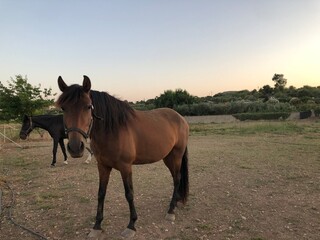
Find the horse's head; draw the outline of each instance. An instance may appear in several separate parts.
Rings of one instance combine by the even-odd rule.
[[[25,140],[29,134],[33,129],[32,122],[32,118],[26,115],[24,115],[22,123],[22,128],[21,126],[20,134],[19,134],[21,139]]]
[[[78,158],[83,156],[85,146],[84,145],[84,141],[89,137],[93,122],[92,113],[93,105],[90,96],[91,83],[89,78],[85,75],[82,86],[76,84],[68,86],[59,75],[58,82],[59,87],[62,92],[57,101],[57,105],[61,108],[63,112],[65,129],[69,140],[67,148],[71,156],[75,158]]]

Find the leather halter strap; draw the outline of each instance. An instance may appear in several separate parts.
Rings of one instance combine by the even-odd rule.
[[[93,118],[95,118],[99,120],[105,120],[101,117],[96,115],[94,111],[94,107],[95,106],[91,105],[91,116],[92,114],[91,120],[90,122],[88,131],[86,132],[79,128],[75,127],[67,128],[65,126],[65,132],[67,136],[69,134],[67,133],[73,132],[77,132],[81,134],[85,139],[87,139],[91,136],[90,135],[92,129],[93,123]]]
[[[33,125],[32,121],[32,117],[30,116],[28,117],[29,121],[29,125],[28,129],[27,129],[24,131],[22,131],[24,135],[25,134],[27,137],[29,134],[29,130],[31,132],[33,129],[32,123]]]
[[[77,132],[81,134],[85,139],[88,139],[90,136],[91,131],[93,123],[93,119],[92,117],[90,122],[88,131],[86,132],[81,129],[76,127],[66,128],[65,127],[65,132],[67,136],[69,134],[67,133],[73,132]]]

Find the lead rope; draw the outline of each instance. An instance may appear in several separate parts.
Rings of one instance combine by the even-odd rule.
[[[12,216],[12,212],[15,200],[14,196],[14,192],[13,190],[7,182],[8,181],[4,181],[4,182],[9,190],[10,190],[11,194],[11,203],[9,207],[9,213],[8,215],[9,219],[14,225],[19,227],[24,230],[37,237],[40,239],[47,240],[47,238],[40,234],[16,222],[15,221]]]

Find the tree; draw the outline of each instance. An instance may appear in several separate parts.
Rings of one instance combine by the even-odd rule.
[[[24,114],[32,115],[38,113],[42,113],[45,108],[53,104],[54,99],[49,98],[53,96],[51,88],[47,89],[41,90],[40,86],[32,86],[25,75],[24,79],[21,75],[16,75],[15,78],[11,78],[8,82],[8,87],[4,86],[0,81],[0,120],[5,120],[5,121],[21,119]]]
[[[275,90],[278,90],[283,91],[285,87],[285,86],[287,83],[287,79],[285,79],[283,74],[274,74],[273,79],[272,77],[272,81],[276,82],[275,83],[275,87],[274,85]]]
[[[265,102],[269,100],[268,99],[272,96],[273,92],[273,88],[268,85],[264,85],[263,87],[259,89],[259,93],[261,94],[261,97],[263,97]]]
[[[174,91],[170,90],[168,90],[166,91],[158,97],[155,98],[154,103],[157,108],[162,107],[167,107],[172,108],[175,106],[185,104],[192,104],[195,100],[195,98],[189,94],[186,90],[178,89]]]

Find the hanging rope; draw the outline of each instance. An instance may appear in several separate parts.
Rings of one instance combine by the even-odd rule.
[[[21,228],[22,229],[39,238],[40,239],[47,240],[47,238],[40,234],[18,223],[14,220],[12,216],[13,208],[15,203],[14,192],[12,188],[10,186],[6,181],[3,181],[8,189],[9,189],[11,197],[11,203],[10,203],[8,216],[10,221],[16,226]]]

